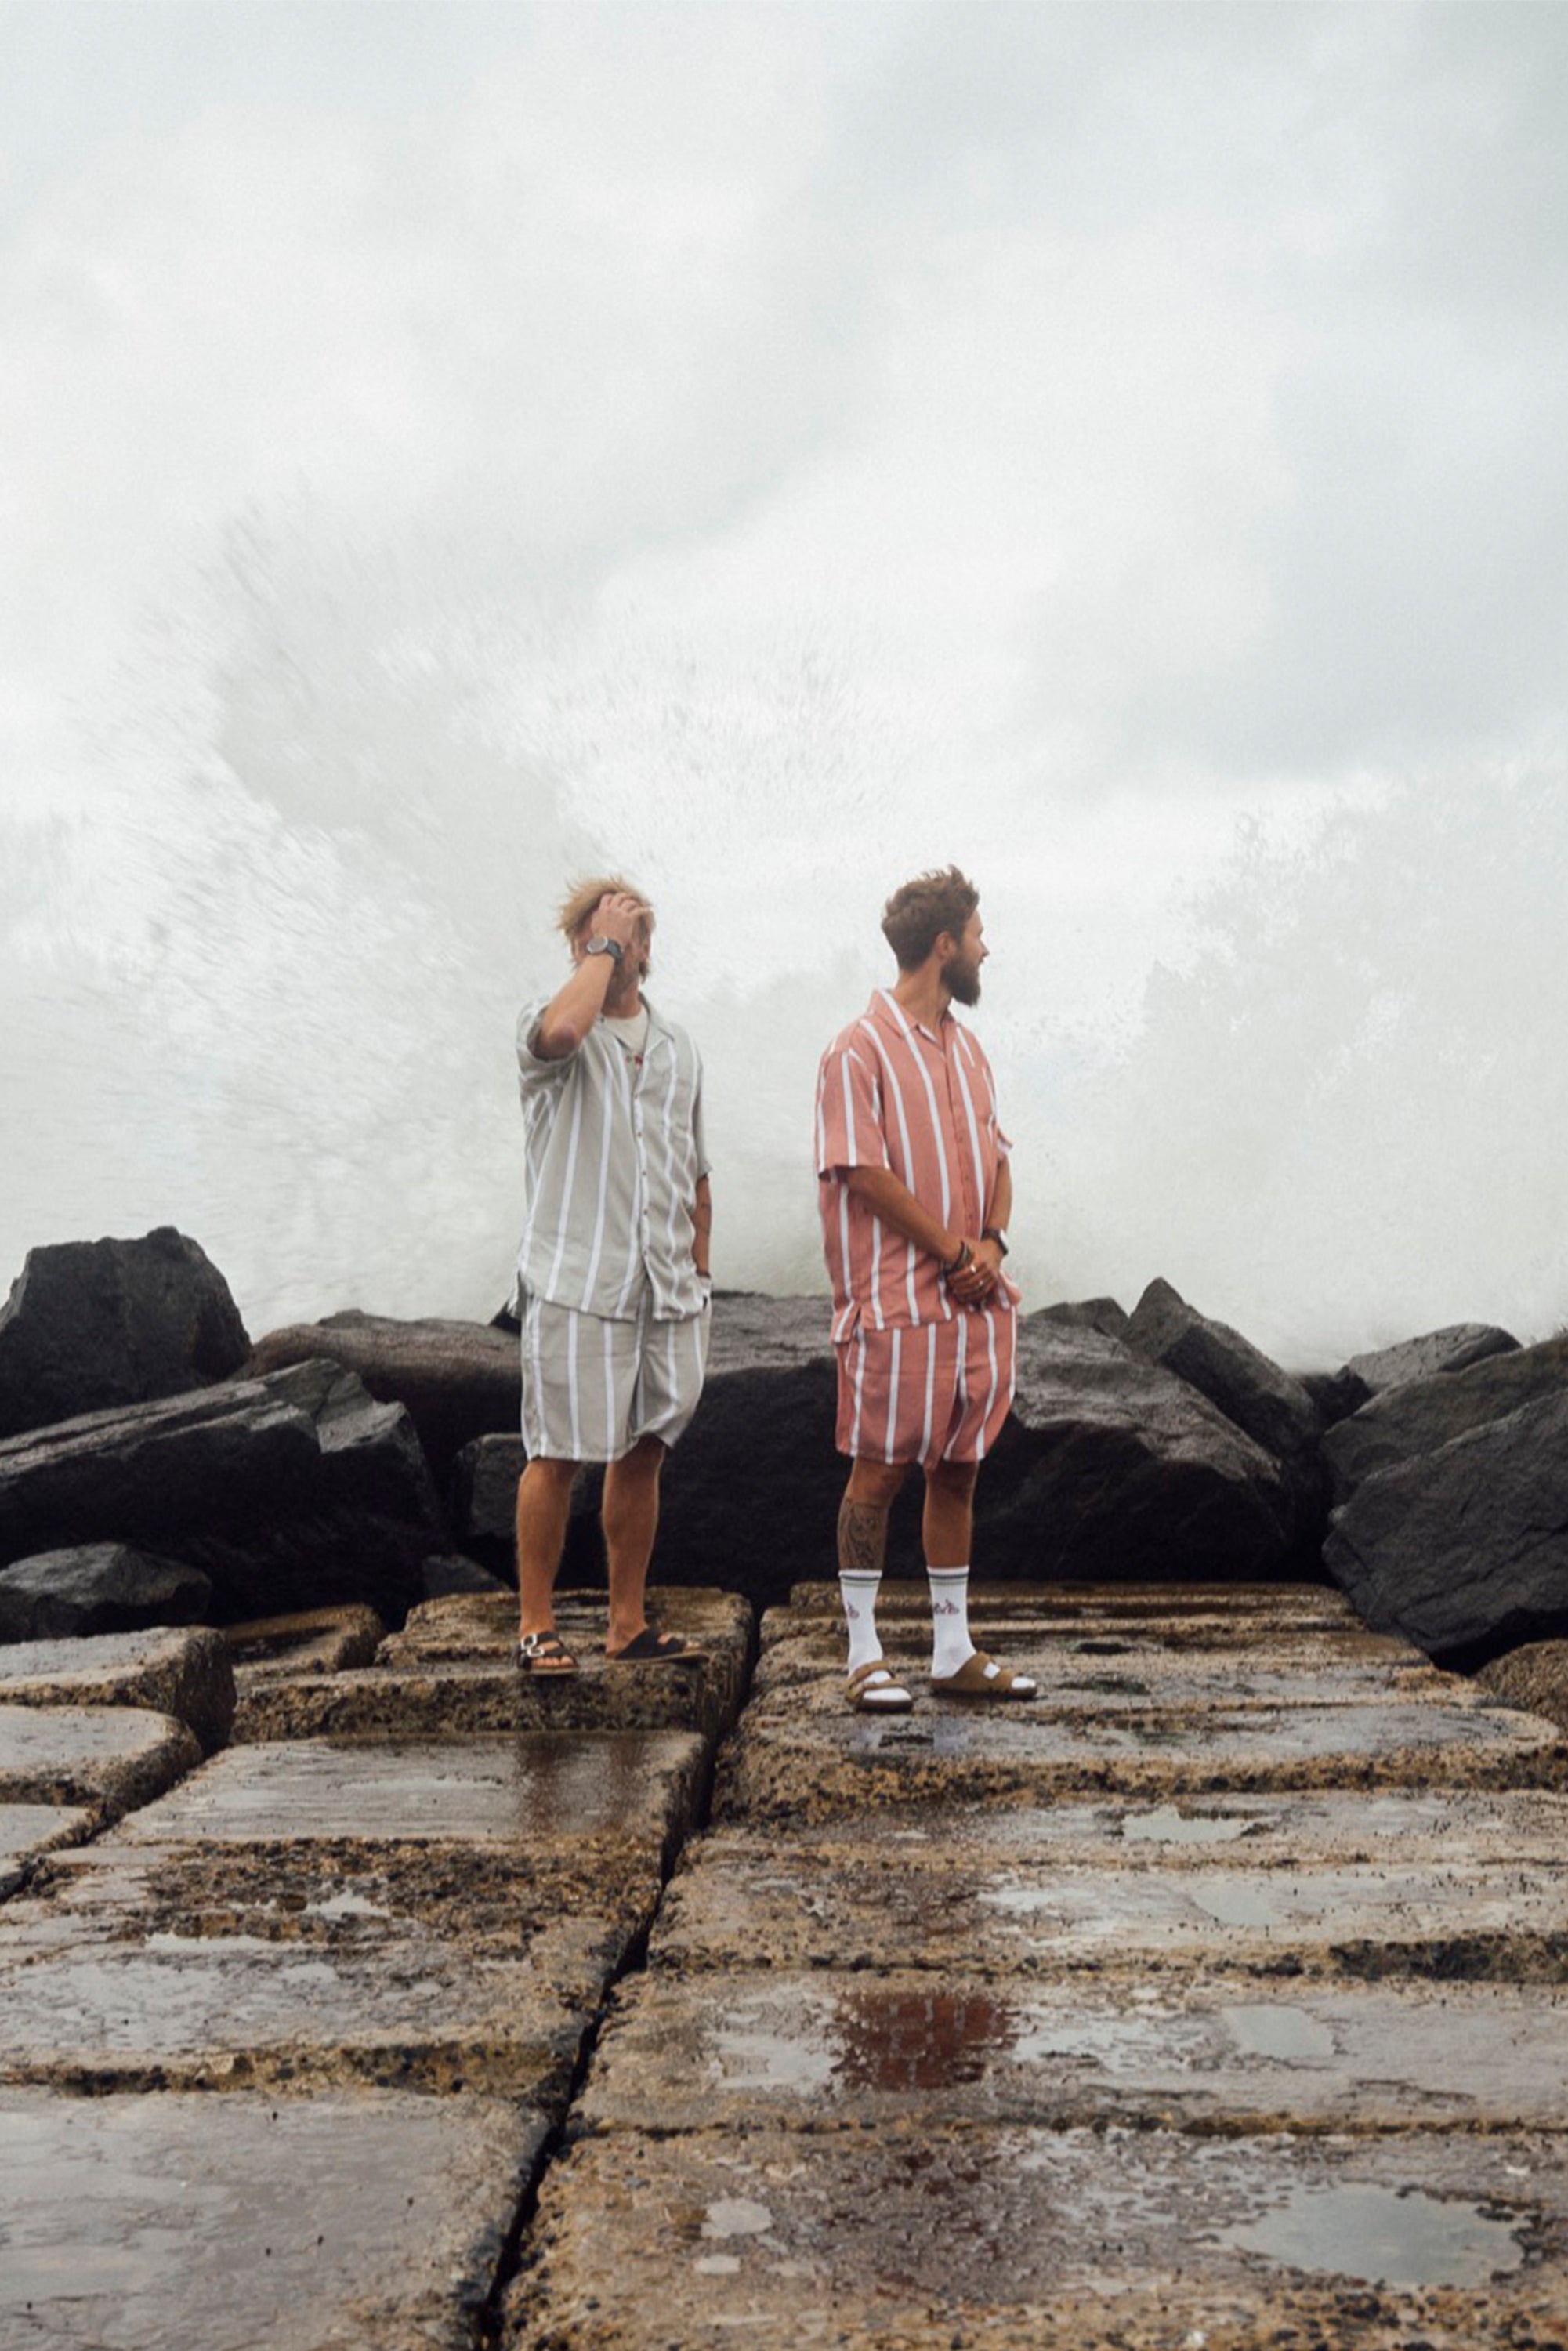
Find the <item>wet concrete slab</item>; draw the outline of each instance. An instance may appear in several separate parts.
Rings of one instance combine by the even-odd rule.
[[[507,2351],[634,2351],[743,2343],[776,2351],[809,2345],[904,2346],[904,2351],[1111,2351],[1328,2346],[1351,2351],[1480,2351],[1560,2343],[1568,2294],[1568,2151],[1559,2137],[1425,2133],[1364,2138],[1109,2130],[944,2127],[925,2124],[828,2133],[717,2131],[650,2139],[614,2132],[580,2141],[545,2179],[528,2262],[504,2304]]]
[[[1329,1584],[1110,1584],[1034,1583],[975,1581],[969,1590],[970,1622],[989,1624],[998,1619],[1117,1628],[1143,1624],[1176,1644],[1193,1640],[1208,1646],[1249,1643],[1264,1623],[1302,1630],[1363,1632],[1362,1622],[1343,1594]],[[789,1608],[771,1611],[764,1621],[764,1638],[774,1637],[810,1617],[838,1617],[841,1604],[836,1582],[815,1581],[793,1585]],[[929,1597],[925,1577],[889,1575],[883,1582],[877,1602],[877,1623],[903,1618],[929,1621]]]
[[[934,1802],[1037,1801],[1090,1792],[1136,1794],[1153,1803],[1173,1794],[1302,1787],[1568,1787],[1568,1736],[1555,1725],[1500,1705],[1476,1702],[1236,1706],[1219,1694],[1208,1707],[1107,1709],[1099,1717],[1058,1712],[1047,1703],[980,1707],[924,1698],[910,1715],[883,1720],[848,1712],[836,1685],[768,1692],[754,1701],[719,1775],[715,1817],[808,1823],[858,1816],[870,1809]]]
[[[124,1826],[122,1835],[134,1843],[308,1843],[318,1840],[378,1843],[412,1840],[552,1847],[602,1836],[659,1849],[691,1820],[705,1761],[704,1743],[691,1733],[624,1731],[559,1738],[541,1733],[429,1740],[323,1740],[234,1748]]]
[[[557,1613],[562,1635],[580,1661],[576,1676],[552,1677],[520,1676],[515,1666],[516,1602],[507,1595],[456,1594],[428,1604],[413,1613],[403,1631],[382,1643],[373,1666],[329,1674],[282,1675],[247,1685],[235,1718],[236,1742],[334,1736],[406,1738],[513,1729],[555,1730],[687,1729],[715,1740],[734,1722],[741,1703],[752,1647],[752,1616],[747,1604],[726,1593],[684,1592],[658,1593],[661,1623],[706,1647],[703,1658],[673,1665],[613,1665],[603,1656],[603,1604],[567,1596]]]
[[[0,2198],[7,2236],[0,2273],[0,2342],[34,2351],[318,2351],[329,2343],[371,2351],[470,2351],[476,2325],[547,2133],[544,2118],[509,2101],[375,2093],[295,2100],[238,2093],[219,2098],[153,2094],[89,2099],[0,2090]]]
[[[654,1970],[712,1970],[767,1963],[782,1969],[910,1967],[988,1975],[1195,1971],[1369,1980],[1394,1975],[1568,1981],[1568,1871],[1559,1852],[1540,1859],[1459,1860],[1440,1849],[1406,1856],[1393,1836],[1375,1859],[1361,1862],[1292,1859],[1287,1848],[1265,1863],[1233,1844],[1183,1845],[1176,1866],[1095,1851],[1089,1837],[1054,1852],[1047,1836],[946,1838],[865,1821],[833,1836],[714,1835],[696,1847],[670,1886],[648,1957]],[[1014,1816],[1031,1831],[1045,1813]]]
[[[202,1761],[201,1750],[190,1729],[168,1716],[128,1708],[0,1703],[0,1802],[88,1807],[102,1820],[111,1819],[160,1795]]]
[[[893,1970],[886,1971],[727,1971],[721,1980],[640,1977],[622,1988],[577,2113],[583,2130],[673,2131],[894,2127],[1023,2123],[1066,2128],[1087,2125],[1384,2132],[1417,2127],[1568,2129],[1568,1990],[1484,1985],[1380,1987],[1033,1980]]]
[[[1496,1697],[1461,1677],[1444,1673],[1404,1642],[1347,1633],[1262,1635],[1230,1662],[1222,1679],[1215,1673],[1213,1655],[1187,1646],[1173,1647],[1146,1635],[1098,1640],[1068,1629],[1047,1635],[1032,1621],[1001,1619],[983,1630],[988,1651],[1040,1683],[1040,1706],[1054,1717],[1099,1716],[1108,1711],[1356,1703],[1440,1703],[1465,1708],[1497,1704]],[[825,1622],[812,1630],[774,1641],[762,1654],[753,1687],[756,1697],[810,1689],[825,1709],[842,1706],[843,1640]],[[883,1644],[884,1653],[917,1698],[928,1690],[930,1651],[927,1628],[915,1626],[904,1639],[894,1625]]]
[[[386,1627],[373,1610],[361,1604],[348,1604],[242,1623],[223,1628],[237,1683],[243,1688],[297,1675],[319,1675],[340,1671],[371,1663],[386,1635]]]
[[[544,1922],[519,1916],[511,1958],[481,1954],[415,1920],[384,1921],[382,1931],[320,1941],[212,1933],[184,1936],[97,1907],[91,1931],[59,1946],[59,1913],[42,1932],[0,1926],[0,2005],[5,2015],[0,2080],[93,2093],[138,2089],[333,2088],[356,2084],[522,2098],[554,2116],[562,2108],[588,2027],[636,1921],[623,1889],[604,1897],[604,1910],[621,1909],[621,1923],[590,1915]]]
[[[32,1865],[48,1854],[89,1835],[97,1822],[92,1810],[37,1803],[0,1802],[0,1899],[26,1882]]]
[[[211,1628],[166,1628],[0,1646],[0,1705],[123,1707],[168,1716],[187,1725],[204,1751],[211,1752],[227,1740],[235,1709],[235,1686],[225,1635]]]

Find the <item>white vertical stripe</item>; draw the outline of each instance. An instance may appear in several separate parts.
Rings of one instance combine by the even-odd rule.
[[[571,1458],[578,1461],[583,1457],[578,1387],[578,1356],[579,1318],[575,1313],[569,1317],[567,1359],[567,1370]]]
[[[925,1092],[934,1143],[936,1150],[941,1185],[941,1219],[946,1226],[951,1218],[951,1197],[946,1139],[934,1087],[918,1039],[893,997],[883,998],[889,1005],[903,1033]]]
[[[975,1174],[975,1195],[978,1208],[979,1222],[984,1225],[989,1206],[987,1196],[982,1151],[972,1097],[962,1055],[955,1053],[955,1064],[965,1107]]]
[[[608,1098],[601,1102],[601,1130],[598,1184],[593,1236],[581,1301],[583,1311],[591,1311],[591,1304],[605,1241],[609,1202],[609,1176],[613,1123],[611,1117]],[[625,1082],[625,1057],[620,1047],[611,1041],[623,1086]]]
[[[542,1455],[549,1450],[549,1442],[544,1409],[545,1384],[540,1325],[543,1301],[534,1300],[532,1303],[532,1338],[535,1375],[535,1391],[538,1417],[538,1452]]]
[[[927,1354],[924,1421],[919,1457],[924,1460],[928,1454],[933,1426],[936,1371],[936,1344],[937,1332],[936,1324],[926,1325]]]
[[[895,1327],[892,1335],[890,1382],[884,1454],[885,1459],[892,1463],[895,1456],[896,1412],[899,1395],[899,1381],[903,1330]]]
[[[580,1085],[574,1089],[572,1113],[566,1165],[562,1181],[562,1193],[565,1198],[570,1197],[582,1122],[585,1090]],[[557,1216],[559,1226],[556,1249],[543,1293],[548,1297],[552,1295],[559,1278],[569,1230],[567,1218],[558,1203],[553,1211]]]
[[[863,1330],[857,1332],[855,1365],[852,1379],[853,1414],[851,1432],[850,1453],[852,1458],[859,1458],[866,1350]]]
[[[635,1102],[625,1055],[618,1053],[620,1084],[626,1118],[624,1132],[632,1146],[632,1191],[628,1227],[623,1238],[623,1276],[614,1311],[619,1316],[624,1314],[643,1264],[641,1242],[640,1217],[643,1200],[643,1179],[633,1117]]]
[[[618,1441],[619,1422],[616,1405],[613,1350],[614,1323],[607,1317],[603,1322],[603,1362],[605,1401],[604,1421],[601,1450],[608,1454]]]
[[[995,1322],[993,1311],[988,1307],[983,1310],[988,1335],[990,1383],[985,1406],[976,1459],[984,1458],[986,1447],[985,1429],[988,1423],[997,1395],[999,1377]]]

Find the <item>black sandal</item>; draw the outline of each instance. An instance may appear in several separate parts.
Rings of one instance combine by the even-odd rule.
[[[579,1672],[578,1661],[566,1646],[558,1633],[553,1631],[523,1635],[517,1643],[516,1661],[519,1672],[541,1677],[566,1677]]]
[[[661,1633],[653,1625],[648,1625],[620,1651],[605,1651],[607,1661],[612,1663],[702,1662],[708,1654],[701,1646],[673,1634]]]

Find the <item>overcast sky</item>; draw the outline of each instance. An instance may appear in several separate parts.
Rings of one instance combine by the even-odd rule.
[[[824,959],[810,929],[870,933],[887,883],[934,857],[959,854],[987,887],[1001,1036],[1133,1005],[1155,957],[1182,952],[1182,882],[1203,883],[1248,815],[1299,826],[1339,794],[1562,757],[1568,683],[1568,6],[1546,0],[869,0],[533,5],[435,0],[0,0],[0,791],[20,815],[111,796],[116,700],[180,699],[187,684],[149,677],[149,630],[187,638],[236,520],[310,547],[324,601],[397,575],[403,640],[463,617],[525,608],[550,664],[491,684],[578,803],[632,840],[675,914],[668,970],[707,987]]]

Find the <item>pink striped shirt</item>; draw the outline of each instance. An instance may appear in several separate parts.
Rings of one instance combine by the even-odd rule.
[[[936,1259],[889,1228],[843,1178],[855,1166],[887,1169],[950,1230],[974,1238],[989,1219],[1000,1164],[1011,1147],[998,1121],[994,1081],[988,1060],[973,1035],[948,1013],[937,1033],[909,1019],[889,991],[877,989],[864,1015],[841,1032],[821,1059],[817,1095],[816,1151],[825,1254],[833,1291],[835,1343],[852,1335],[862,1320],[877,1330],[950,1320],[958,1311]],[[1016,1303],[1019,1292],[1003,1275],[989,1303],[1005,1310]]]

